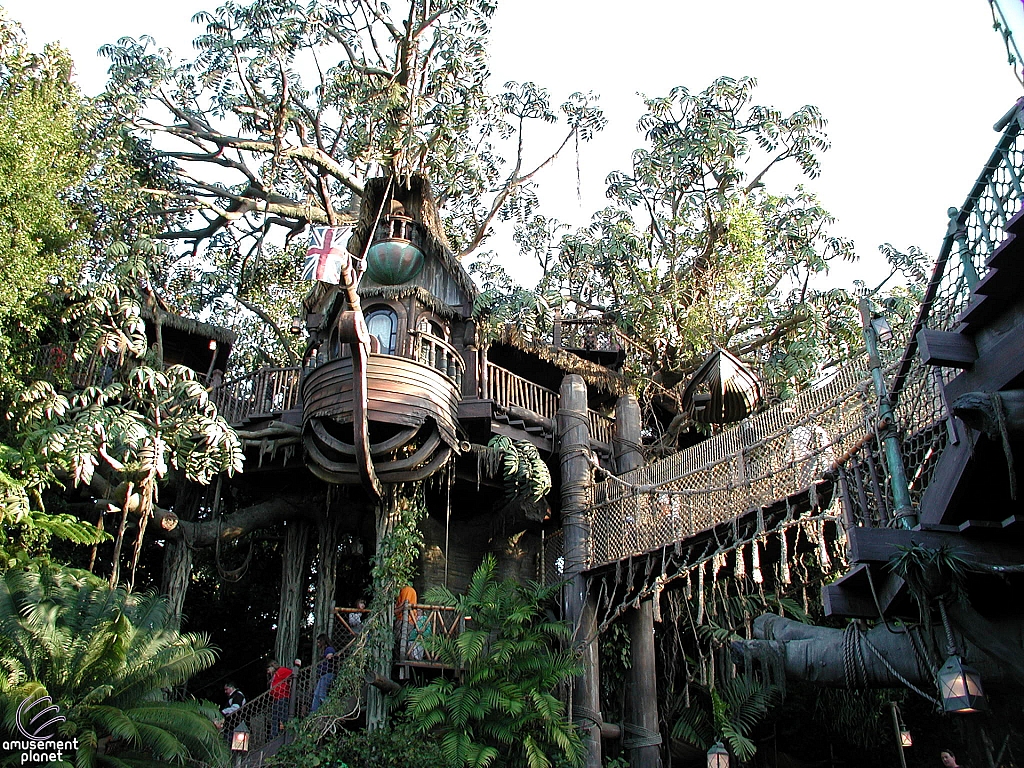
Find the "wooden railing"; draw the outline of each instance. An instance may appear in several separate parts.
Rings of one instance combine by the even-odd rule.
[[[428,638],[435,637],[457,638],[464,630],[469,619],[457,613],[453,607],[417,604],[413,606],[404,603],[401,614],[397,621],[396,631],[398,643],[395,663],[408,666],[443,668],[448,666],[438,656]]]
[[[484,397],[504,407],[514,406],[529,410],[551,420],[555,418],[558,406],[558,393],[523,378],[491,363],[487,363]]]
[[[251,373],[224,382],[214,387],[211,397],[225,420],[231,424],[240,424],[251,416],[276,414],[298,407],[301,368],[297,367],[263,368]]]
[[[461,390],[464,372],[466,366],[461,354],[451,345],[442,339],[430,334],[417,331],[410,331],[408,357],[421,363],[436,368],[455,382]]]
[[[592,410],[588,410],[591,440],[610,445],[612,444],[614,435],[614,419],[605,416]]]
[[[32,363],[36,376],[59,385],[67,383],[74,389],[84,389],[91,386],[106,386],[135,362],[119,363],[116,355],[102,356],[94,353],[87,359],[80,361],[74,359],[72,346],[53,344],[42,346],[34,353]]]

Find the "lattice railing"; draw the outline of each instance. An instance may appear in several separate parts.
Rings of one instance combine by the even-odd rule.
[[[595,485],[591,510],[592,548],[589,557],[589,567],[618,560],[631,554],[653,550],[805,489],[860,443],[871,425],[874,404],[863,360],[855,360],[824,383],[673,456]]]
[[[923,302],[899,364],[888,383],[895,402],[894,415],[913,503],[919,503],[948,439],[955,438],[955,428],[942,388],[958,372],[954,369],[925,366],[918,355],[916,335],[921,328],[955,331],[959,317],[971,300],[973,286],[987,273],[986,261],[1004,239],[1007,222],[1019,210],[1024,199],[1024,136],[1021,132],[1021,113],[1019,107],[1009,121],[992,154],[960,209],[951,209],[950,225],[940,248]],[[880,465],[875,471],[883,476],[874,495],[867,475],[862,479],[863,493],[856,487],[855,478],[850,478],[850,499],[856,515],[868,512],[884,516],[885,509],[893,504],[886,468]]]
[[[411,606],[404,604],[401,614],[396,620],[397,650],[395,663],[400,665],[422,667],[442,668],[446,666],[438,657],[427,639],[431,637],[444,637],[457,638],[465,628],[468,619],[457,612],[453,607],[418,604]]]

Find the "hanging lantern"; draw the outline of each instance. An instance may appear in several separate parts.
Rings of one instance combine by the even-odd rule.
[[[720,741],[714,744],[707,752],[707,768],[729,768],[730,761],[728,752]]]
[[[232,731],[231,751],[239,753],[244,753],[249,751],[249,742],[250,732],[245,722],[243,721]]]
[[[901,748],[908,748],[913,746],[913,741],[911,733],[905,725],[901,724],[899,732],[900,744]]]
[[[937,675],[937,681],[944,712],[965,713],[987,711],[989,707],[982,688],[980,675],[975,669],[963,663],[959,656],[954,654],[949,657]]]
[[[366,254],[366,273],[369,278],[380,285],[399,285],[409,282],[421,272],[426,258],[421,248],[422,238],[420,227],[414,220],[400,212],[395,212],[383,218],[375,233],[374,240]]]

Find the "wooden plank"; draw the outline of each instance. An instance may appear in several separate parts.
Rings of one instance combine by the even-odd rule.
[[[921,330],[917,336],[918,345],[923,362],[927,365],[932,365],[957,368],[961,369],[970,367],[979,356],[973,340],[969,337],[958,333],[939,331],[925,328]]]
[[[961,373],[946,386],[946,398],[951,402],[964,393],[977,390],[990,392],[1003,389],[1024,372],[1024,332],[1008,332],[978,357],[971,369]]]
[[[932,549],[948,546],[963,557],[992,565],[1024,565],[1024,543],[1010,540],[1003,536],[998,539],[986,539],[970,538],[962,535],[932,530],[908,530],[889,528],[856,528],[848,531],[850,561],[858,563],[887,563],[898,551],[897,547],[909,547],[916,544]]]

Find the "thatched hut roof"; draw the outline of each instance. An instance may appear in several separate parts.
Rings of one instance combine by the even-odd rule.
[[[455,257],[445,234],[444,226],[427,178],[419,175],[411,175],[400,179],[396,177],[389,189],[389,177],[378,177],[365,182],[359,218],[348,245],[349,252],[357,256],[362,255],[368,236],[372,236],[372,230],[387,195],[403,204],[406,214],[423,225],[426,232],[426,244],[428,252],[439,260],[447,272],[451,274],[465,294],[471,298],[475,297],[479,292],[468,273]]]
[[[599,391],[618,396],[627,393],[629,389],[628,381],[622,374],[584,359],[571,352],[545,343],[533,341],[524,338],[517,328],[506,326],[494,341],[509,346],[536,357],[555,366],[566,374],[579,374],[587,384]]]

